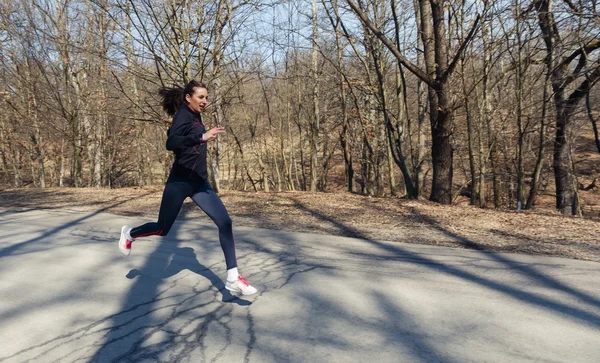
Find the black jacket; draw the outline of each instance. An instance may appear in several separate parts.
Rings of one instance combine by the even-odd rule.
[[[200,114],[191,110],[185,103],[174,116],[172,125],[167,132],[168,137],[166,143],[167,150],[175,151],[175,158],[171,173],[185,178],[207,180],[208,176],[207,171],[207,147],[206,142],[202,141],[202,136],[205,132],[205,128],[202,122]]]

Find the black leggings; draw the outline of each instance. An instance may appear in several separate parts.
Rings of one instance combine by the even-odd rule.
[[[227,269],[237,267],[235,251],[235,244],[232,231],[232,222],[224,205],[219,197],[213,190],[208,181],[197,181],[179,177],[171,174],[168,179],[163,194],[157,223],[153,222],[149,223],[133,228],[130,232],[131,237],[137,238],[154,235],[166,236],[170,230],[186,198],[191,197],[194,202],[210,217],[217,226],[219,230],[219,238],[221,246],[225,256]]]

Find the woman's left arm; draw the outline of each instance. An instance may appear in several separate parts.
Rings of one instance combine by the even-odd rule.
[[[193,123],[192,121],[187,119],[184,114],[179,113],[174,118],[172,127],[169,130],[168,137],[166,143],[166,150],[175,150],[187,148],[201,143],[203,134],[194,131],[198,128],[192,127]]]

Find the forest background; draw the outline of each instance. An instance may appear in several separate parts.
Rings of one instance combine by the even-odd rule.
[[[196,79],[208,84],[210,106],[202,117],[207,126],[224,125],[228,133],[209,145],[210,180],[219,193],[256,192],[312,192],[325,203],[332,192],[352,201],[355,196],[381,197],[391,203],[400,199],[430,201],[443,205],[468,205],[501,211],[532,210],[582,216],[592,224],[600,218],[600,142],[598,137],[600,60],[600,6],[597,0],[466,1],[432,0],[292,0],[288,1],[202,0],[0,0],[0,181],[4,202],[26,199],[22,188],[122,188],[160,186],[166,179],[174,156],[164,148],[170,119],[160,107],[157,90]]]

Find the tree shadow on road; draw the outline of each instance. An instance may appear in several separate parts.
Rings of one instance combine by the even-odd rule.
[[[402,257],[406,263],[412,263],[447,274],[452,275],[507,295],[528,304],[553,311],[564,316],[575,319],[584,324],[600,328],[600,316],[571,305],[529,292],[524,289],[488,279],[476,274],[442,262],[437,261],[407,250],[397,245],[376,241],[369,238],[350,226],[346,226],[330,217],[306,207],[301,201],[296,200],[297,207],[312,214],[321,220],[329,222],[342,230],[350,231],[355,236],[385,251],[390,252]],[[442,227],[434,220],[413,209],[412,212],[432,227],[463,244],[467,248],[478,250],[486,256],[548,288],[567,294],[594,307],[600,306],[600,300],[584,292],[570,286],[536,269],[528,264],[515,261],[502,254],[488,251],[482,251],[482,247],[474,241],[449,231]]]
[[[257,332],[260,337],[260,351],[262,359],[267,355],[274,362],[310,360],[321,353],[325,357],[335,357],[341,361],[363,361],[364,357],[370,355],[378,356],[373,360],[380,360],[384,357],[396,356],[398,362],[446,362],[451,363],[459,361],[445,355],[428,336],[428,334],[408,312],[403,311],[400,304],[391,297],[383,294],[375,289],[362,291],[361,298],[367,299],[357,305],[370,306],[368,317],[352,309],[354,305],[345,303],[345,298],[336,295],[335,289],[340,288],[352,290],[352,285],[331,286],[331,295],[322,294],[312,288],[302,288],[301,285],[323,284],[321,280],[311,281],[309,277],[301,281],[293,281],[301,274],[318,269],[327,271],[320,275],[329,278],[343,278],[340,269],[331,266],[326,260],[314,259],[299,251],[289,236],[282,236],[281,240],[291,247],[282,253],[277,245],[263,243],[266,236],[254,233],[251,238],[244,239],[246,243],[252,245],[254,250],[272,256],[276,256],[278,260],[304,267],[300,271],[288,273],[283,284],[274,284],[269,286],[269,290],[261,293],[274,292],[288,285],[300,286],[300,292],[290,296],[276,295],[283,298],[282,304],[291,304],[304,307],[301,311],[294,312],[295,320],[290,324],[282,324],[276,323],[280,318],[287,317],[290,312],[274,312],[268,323],[261,322],[262,329]],[[295,349],[291,352],[286,348],[288,343]],[[273,235],[270,231],[264,230],[265,234]],[[303,355],[302,350],[310,350]]]
[[[142,198],[153,193],[150,192],[138,197],[129,198],[102,208],[92,213],[87,214],[81,217],[46,231],[39,236],[19,243],[14,244],[4,248],[0,249],[0,258],[6,257],[14,254],[18,252],[22,249],[54,235],[64,230],[66,230],[84,221],[125,203],[136,198]]]

